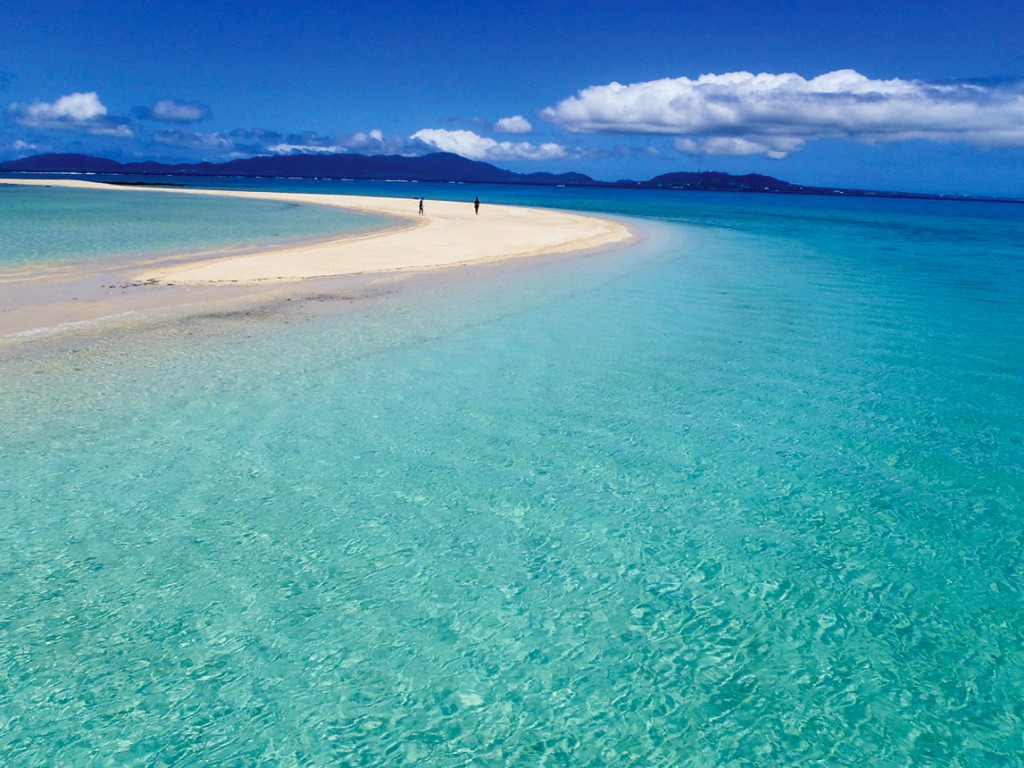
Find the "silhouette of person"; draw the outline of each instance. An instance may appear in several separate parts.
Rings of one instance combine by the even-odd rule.
[[[422,197],[419,202],[419,215],[424,215],[424,200]]]
[[[474,206],[475,212],[478,216],[480,206],[480,202],[478,196],[474,201]]]

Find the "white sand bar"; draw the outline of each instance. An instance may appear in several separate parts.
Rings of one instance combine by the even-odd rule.
[[[585,251],[631,240],[634,235],[620,222],[574,213],[483,203],[477,216],[471,202],[425,201],[425,216],[418,215],[419,198],[394,198],[114,185],[66,179],[0,179],[0,183],[85,188],[116,194],[179,194],[224,196],[315,204],[380,215],[387,219],[380,229],[298,245],[161,255],[140,254],[137,258],[101,259],[37,268],[15,268],[0,272],[0,348],[48,339],[159,325],[190,317],[198,318],[289,303],[293,307],[302,304],[304,296],[325,296],[342,296],[351,301],[364,301],[420,278],[443,278],[443,267],[487,263],[497,269],[511,268],[514,258]]]
[[[535,255],[584,250],[624,242],[633,236],[627,227],[619,222],[570,212],[483,203],[477,215],[471,202],[424,201],[425,215],[418,215],[419,198],[394,198],[341,195],[148,187],[117,187],[73,180],[19,180],[7,183],[114,189],[130,191],[222,196],[313,204],[397,218],[402,225],[303,246],[282,248],[146,269],[134,275],[136,280],[180,284],[259,283],[269,281],[291,281],[331,276],[427,269]]]

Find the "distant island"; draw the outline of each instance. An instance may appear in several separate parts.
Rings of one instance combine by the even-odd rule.
[[[73,173],[157,177],[161,176],[312,178],[342,180],[380,180],[542,185],[550,186],[605,187],[868,197],[956,200],[977,200],[1020,203],[1024,200],[1008,198],[988,198],[804,186],[760,174],[736,175],[715,171],[666,173],[644,181],[625,179],[613,182],[598,181],[582,173],[518,173],[450,153],[436,153],[419,156],[342,154],[309,154],[261,156],[216,163],[207,162],[174,164],[151,161],[123,163],[109,159],[72,153],[38,155],[0,163],[0,173]]]

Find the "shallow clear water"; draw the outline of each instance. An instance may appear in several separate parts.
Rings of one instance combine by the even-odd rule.
[[[514,273],[492,272],[308,322],[236,319],[212,330],[186,324],[146,338],[79,347],[54,358],[14,361],[1,376],[0,418],[6,426],[0,462],[0,752],[6,764],[237,765],[1020,765],[1024,747],[1024,360],[1022,217],[1003,207],[685,195],[639,197],[603,190],[588,207],[650,217],[647,241],[631,249]]]
[[[128,257],[273,244],[379,227],[381,218],[323,207],[277,202],[204,197],[111,189],[43,188],[0,184],[0,270],[75,262],[83,258]]]

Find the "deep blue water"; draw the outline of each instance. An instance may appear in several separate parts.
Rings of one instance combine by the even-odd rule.
[[[1024,737],[1024,208],[1006,205],[629,191],[263,181],[264,186],[459,199],[549,205],[632,217],[647,235],[632,248],[520,270],[490,270],[306,320],[229,319],[210,329],[187,324],[8,363],[0,376],[0,755],[6,765],[748,765],[1021,766]]]

